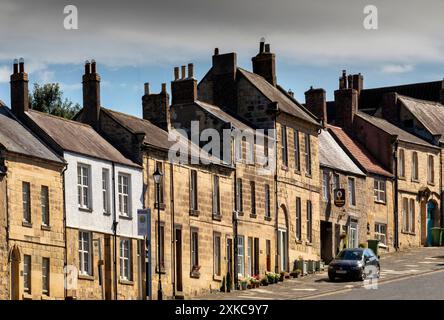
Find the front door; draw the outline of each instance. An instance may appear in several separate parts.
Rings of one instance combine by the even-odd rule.
[[[278,232],[279,246],[280,268],[279,272],[282,271],[288,271],[288,247],[287,234],[287,230],[281,229],[279,229]]]
[[[181,229],[176,229],[175,232],[175,250],[176,258],[175,256],[176,264],[175,262],[176,268],[176,290],[177,292],[181,292],[183,291],[183,287],[182,266],[182,234]]]
[[[435,204],[432,202],[428,202],[427,207],[427,246],[431,246],[432,244],[432,234],[431,230],[434,225],[434,218],[433,213],[434,215]]]
[[[227,241],[227,245],[226,249],[227,249],[226,253],[227,257],[227,279],[226,277],[227,285],[227,290],[228,292],[231,290],[233,282],[233,243],[232,239],[228,238]]]

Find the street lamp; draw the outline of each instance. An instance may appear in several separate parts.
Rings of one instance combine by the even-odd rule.
[[[158,249],[157,247],[158,259],[158,275],[159,279],[158,284],[158,300],[163,300],[162,290],[161,277],[161,249],[160,244],[161,238],[160,231],[161,227],[160,220],[160,185],[162,180],[163,174],[159,169],[160,168],[156,168],[156,170],[153,174],[153,177],[156,185],[157,193],[157,206],[158,212],[157,229],[157,233],[158,237],[157,241]]]

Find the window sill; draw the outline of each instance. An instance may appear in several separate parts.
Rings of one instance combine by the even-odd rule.
[[[23,221],[22,224],[23,227],[32,228],[32,223],[31,222]]]
[[[301,175],[301,171],[299,170],[294,170],[294,173],[300,175]]]
[[[311,246],[309,247],[313,246],[313,243],[308,241],[307,241],[305,243],[306,246]]]
[[[266,221],[270,221],[273,219],[271,217],[265,216],[264,219]]]
[[[190,273],[190,277],[195,279],[199,279],[200,277],[200,272],[196,271],[191,271]]]
[[[401,231],[402,234],[413,236],[416,236],[416,233],[414,232],[405,231]]]
[[[402,180],[404,181],[407,179],[403,176],[398,176],[398,180]]]
[[[24,300],[32,300],[33,297],[32,294],[26,292],[22,294],[23,301]]]
[[[128,220],[132,220],[132,217],[131,216],[127,216],[119,214],[119,219]]]
[[[190,216],[198,217],[200,212],[199,210],[192,209],[191,208],[189,212]]]
[[[250,218],[255,218],[253,219],[257,218],[257,215],[253,213],[251,213],[250,216]]]
[[[94,281],[94,276],[90,275],[85,275],[79,274],[78,277],[78,279],[92,281]]]
[[[222,216],[219,214],[214,214],[213,212],[212,218],[213,220],[220,221],[222,220]]]
[[[41,296],[41,300],[52,300],[52,299],[47,293],[43,293]]]
[[[92,213],[92,209],[88,208],[80,207],[78,207],[78,210],[82,212]]]
[[[427,184],[431,186],[435,186],[435,183],[433,182],[427,182]]]
[[[41,230],[47,231],[51,231],[51,227],[48,225],[41,225]]]
[[[111,216],[111,212],[103,212],[103,215],[106,216]]]
[[[295,242],[297,244],[302,244],[303,243],[302,240],[300,240],[296,239]]]
[[[218,282],[222,282],[223,278],[221,275],[213,275],[213,280]]]
[[[158,204],[157,201],[154,205],[155,210],[156,209],[165,210],[165,203],[162,203]]]
[[[312,178],[312,174],[305,174],[305,177],[310,178]]]
[[[415,183],[419,183],[419,180],[417,179],[411,179],[411,182]]]
[[[134,285],[134,281],[120,278],[119,280],[119,284],[125,285],[132,286]]]
[[[281,170],[288,171],[289,171],[289,170],[288,166],[284,165],[281,165]]]
[[[160,274],[158,273],[162,274],[166,274],[165,266],[164,268],[163,266],[160,270],[160,271],[159,273],[159,269],[160,268],[156,267],[156,274]]]

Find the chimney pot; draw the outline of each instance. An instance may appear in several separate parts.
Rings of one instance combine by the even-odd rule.
[[[194,76],[194,68],[193,63],[189,63],[188,66],[188,78],[193,78]]]
[[[149,95],[150,93],[149,83],[144,83],[144,93],[145,95]]]
[[[265,51],[266,53],[270,53],[270,44],[265,44]]]
[[[263,41],[266,41],[261,39],[260,44],[259,53],[263,53],[264,51],[265,42]]]
[[[162,93],[166,93],[166,83],[162,83],[161,88],[162,88],[161,91]]]
[[[85,62],[85,74],[90,74],[91,69],[90,68],[90,63],[87,59]]]
[[[24,73],[24,60],[25,59],[21,58],[19,60],[19,71],[20,73]]]
[[[185,79],[186,75],[186,66],[184,65],[182,66],[181,67],[181,79]]]
[[[174,80],[178,80],[179,78],[179,67],[175,67],[174,70]]]
[[[13,74],[17,74],[18,72],[18,59],[14,59],[13,68]]]
[[[96,73],[96,63],[94,59],[92,59],[91,62],[91,73]]]
[[[214,51],[214,55],[218,55],[219,53],[219,48],[215,48]]]

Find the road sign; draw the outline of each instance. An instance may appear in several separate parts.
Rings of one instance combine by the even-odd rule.
[[[137,209],[138,227],[138,235],[140,236],[144,236],[148,237],[149,231],[148,224],[149,226],[148,222],[150,215],[150,209],[139,209],[138,211]]]

